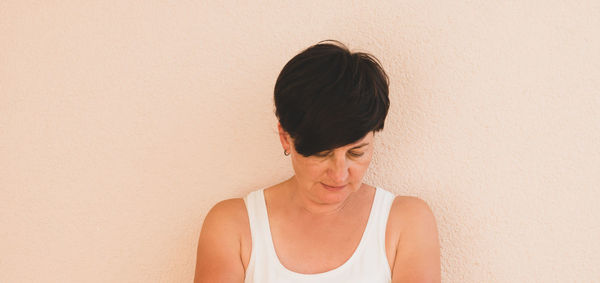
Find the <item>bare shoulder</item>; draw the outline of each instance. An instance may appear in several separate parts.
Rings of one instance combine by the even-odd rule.
[[[396,196],[393,202],[392,207],[390,212],[393,217],[402,219],[403,221],[409,223],[415,221],[428,221],[435,220],[432,210],[426,201],[417,197],[411,196]]]
[[[435,218],[433,213],[427,202],[417,197],[411,196],[396,196],[391,206],[389,214],[388,225],[392,238],[398,240],[401,234],[407,231],[410,227],[414,227],[416,224],[423,225],[426,223],[435,225]]]
[[[245,204],[243,198],[232,198],[230,199],[222,200],[213,206],[209,211],[204,220],[202,227],[201,236],[203,232],[205,234],[223,233],[222,237],[235,237],[239,241],[243,230],[244,224],[248,225],[248,216]]]
[[[242,221],[247,220],[247,212],[243,198],[232,198],[230,199],[223,200],[214,205],[208,213],[205,220],[211,218],[215,218],[220,221],[224,221],[227,223],[233,222],[235,224],[239,224],[238,221]]]
[[[394,200],[390,213],[390,224],[395,225],[396,231],[395,236],[397,236],[395,259],[392,274],[393,282],[440,282],[441,271],[440,260],[440,250],[438,233],[436,221],[434,214],[427,202],[419,198],[410,196],[397,196]]]
[[[221,201],[213,206],[205,217],[198,242],[195,282],[204,282],[243,281],[244,275],[244,268],[241,258],[241,248],[244,224],[248,225],[248,220],[244,202],[242,198],[234,198]]]

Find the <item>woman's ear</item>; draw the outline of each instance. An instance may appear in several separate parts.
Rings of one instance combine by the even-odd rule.
[[[291,152],[291,146],[292,141],[290,136],[282,127],[280,123],[277,124],[280,140],[280,141],[283,147],[283,149],[287,151],[287,152]]]

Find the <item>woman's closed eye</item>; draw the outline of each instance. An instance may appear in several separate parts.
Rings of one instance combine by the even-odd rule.
[[[356,152],[350,151],[347,153],[351,156],[356,157],[360,157],[365,153],[360,152]],[[315,156],[320,157],[326,157],[330,155],[331,153],[331,151],[327,151],[329,152],[323,152],[315,154]]]
[[[359,152],[349,152],[350,155],[356,157],[360,157],[365,153]]]
[[[328,155],[332,152],[328,151],[326,152],[322,152],[314,154],[314,156],[319,157],[325,157],[330,156]]]

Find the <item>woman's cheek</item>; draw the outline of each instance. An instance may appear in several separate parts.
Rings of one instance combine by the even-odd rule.
[[[320,175],[322,164],[320,164],[308,159],[303,159],[305,160],[299,160],[294,164],[295,170],[297,174],[301,174],[312,179],[315,178],[319,177]]]

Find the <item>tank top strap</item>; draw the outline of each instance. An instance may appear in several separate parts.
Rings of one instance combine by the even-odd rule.
[[[259,239],[263,238],[261,234],[264,234],[268,219],[265,211],[264,205],[263,188],[249,193],[243,198],[245,203],[248,214],[251,231],[252,239]]]
[[[251,192],[244,197],[244,201],[248,212],[248,219],[250,226],[250,234],[252,238],[252,250],[250,254],[250,260],[246,269],[246,278],[245,282],[255,282],[251,279],[255,277],[256,267],[256,263],[262,269],[272,269],[276,265],[271,261],[277,255],[272,255],[269,248],[271,237],[269,226],[269,218],[267,214],[267,209],[265,204],[264,189],[262,189]]]
[[[377,257],[379,261],[386,263],[389,270],[389,264],[387,258],[387,254],[385,244],[385,240],[388,220],[391,207],[395,197],[393,193],[378,187],[376,187],[377,192],[372,207],[373,212],[371,221],[374,221],[370,227],[373,230],[368,233],[370,236],[369,242],[370,246],[369,250],[373,252],[373,256]],[[391,276],[391,269],[389,273]]]

